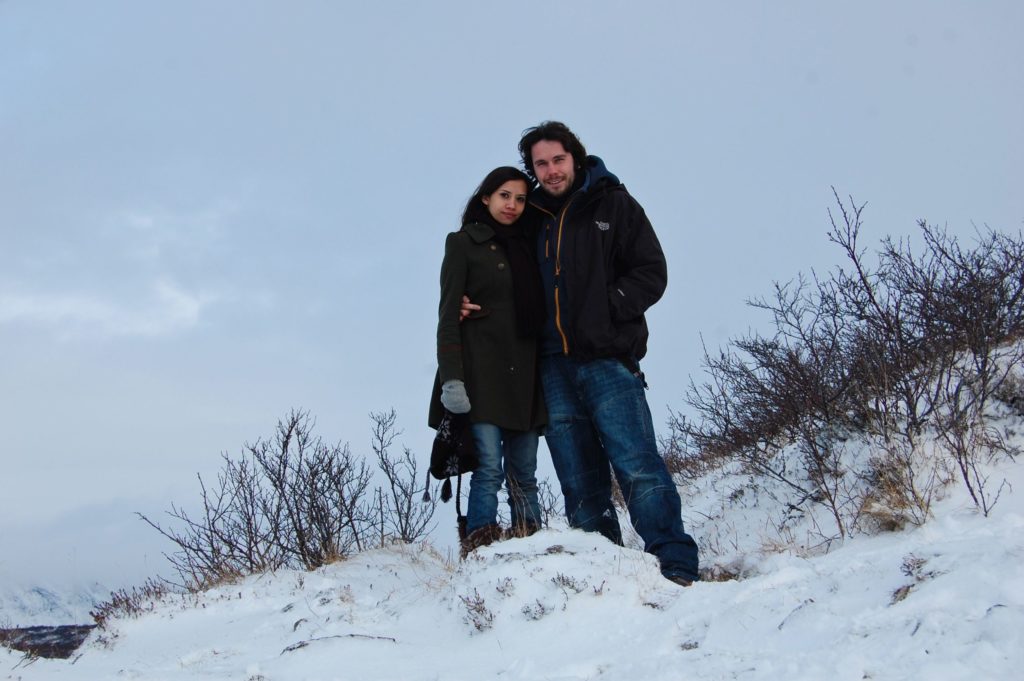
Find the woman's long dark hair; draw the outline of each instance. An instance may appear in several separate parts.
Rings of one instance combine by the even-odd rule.
[[[528,197],[532,187],[532,182],[528,176],[517,168],[509,166],[503,166],[493,170],[486,176],[468,201],[462,216],[462,225],[475,222],[490,223],[492,219],[487,206],[483,202],[483,197],[491,195],[506,182],[513,180],[523,181],[526,187]]]

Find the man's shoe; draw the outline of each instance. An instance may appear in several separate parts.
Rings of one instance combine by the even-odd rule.
[[[674,583],[683,587],[688,587],[692,585],[693,581],[681,575],[665,575],[666,579]]]

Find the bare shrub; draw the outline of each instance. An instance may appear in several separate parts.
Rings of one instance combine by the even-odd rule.
[[[588,588],[588,583],[584,580],[578,580],[571,576],[558,572],[556,576],[551,578],[551,582],[557,587],[567,594],[571,590],[574,594],[578,594]]]
[[[460,595],[459,597],[466,611],[465,621],[473,626],[476,631],[481,632],[488,630],[493,626],[494,619],[494,615],[487,607],[485,601],[476,588],[471,595]]]
[[[552,485],[549,479],[545,478],[538,481],[538,501],[541,514],[542,527],[548,527],[552,518],[558,518],[563,517],[561,497]]]
[[[398,457],[390,452],[394,441],[402,432],[396,429],[397,416],[393,409],[387,412],[371,413],[371,419],[373,423],[372,447],[377,458],[377,464],[387,484],[376,489],[375,497],[380,533],[380,541],[382,545],[393,539],[412,543],[426,536],[432,528],[432,519],[436,508],[434,504],[420,502],[418,496],[423,490],[416,485],[420,478],[415,457],[406,446]]]
[[[996,489],[991,489],[986,466],[1001,456],[1014,457],[1017,451],[997,429],[988,425],[977,400],[963,397],[964,385],[955,394],[950,396],[940,417],[939,435],[947,453],[951,458],[962,481],[976,506],[987,516],[998,501],[1006,483],[1005,478]]]
[[[670,435],[660,446],[674,474],[689,480],[729,461],[741,461],[746,472],[780,481],[791,491],[795,508],[811,503],[824,507],[832,517],[838,538],[869,526],[874,529],[924,523],[939,491],[958,473],[978,507],[987,515],[999,492],[988,489],[984,466],[996,456],[1013,456],[1005,437],[986,425],[992,399],[1012,404],[1012,368],[1023,360],[1020,341],[1024,336],[1024,237],[987,231],[978,234],[974,248],[964,248],[955,237],[920,220],[924,249],[916,254],[907,241],[885,238],[871,265],[859,241],[864,205],[844,201],[834,192],[837,208],[830,212],[829,240],[840,248],[846,263],[825,276],[800,277],[747,304],[771,314],[774,331],[768,335],[753,333],[730,341],[728,348],[704,352],[705,381],[691,384],[686,398],[698,419],[670,414]],[[869,460],[858,462],[844,451],[844,443],[854,434],[865,434],[878,446]]]
[[[509,597],[515,593],[515,582],[509,577],[505,577],[496,585],[496,589],[502,596]]]
[[[730,460],[726,450],[719,448],[703,448],[693,444],[693,432],[699,428],[682,413],[670,409],[667,423],[670,433],[666,436],[658,436],[659,451],[665,461],[671,475],[679,481],[686,482],[695,481],[718,469]]]
[[[538,621],[551,612],[552,608],[542,603],[539,599],[535,599],[534,603],[525,605],[522,607],[521,611],[528,620]]]
[[[306,412],[293,411],[278,424],[274,438],[246,445],[238,461],[223,454],[224,466],[214,486],[208,486],[200,475],[201,513],[195,517],[176,505],[168,512],[178,527],[165,528],[140,513],[142,519],[175,544],[179,551],[167,557],[181,576],[184,588],[200,590],[250,574],[286,568],[313,569],[396,538],[412,542],[426,534],[434,506],[420,506],[417,498],[415,460],[408,450],[397,460],[388,451],[396,434],[394,413],[374,415],[374,447],[386,487],[371,488],[373,469],[352,454],[347,445],[327,443],[313,434],[314,422]]]
[[[159,601],[172,592],[170,586],[164,581],[149,578],[142,586],[114,591],[107,600],[99,604],[91,611],[90,615],[98,628],[105,629],[111,620],[121,618],[135,618],[154,609]]]

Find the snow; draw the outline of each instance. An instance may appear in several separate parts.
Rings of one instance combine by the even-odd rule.
[[[425,545],[398,545],[366,553],[310,573],[287,571],[253,577],[197,595],[168,595],[149,612],[135,619],[118,619],[105,630],[97,630],[72,660],[27,660],[18,653],[0,650],[0,679],[243,679],[250,681],[353,679],[453,680],[506,679],[770,679],[838,681],[868,679],[1012,679],[1024,664],[1024,495],[1024,474],[1016,463],[1006,462],[991,472],[1009,484],[987,519],[955,485],[936,506],[932,522],[901,532],[856,536],[828,551],[754,551],[741,537],[769,540],[768,505],[744,505],[727,524],[746,559],[741,579],[679,587],[662,578],[652,557],[634,548],[614,546],[597,535],[559,528],[485,547],[460,564]],[[688,516],[712,517],[712,494],[701,509],[690,495]],[[729,483],[721,478],[706,485],[720,490]],[[711,528],[691,521],[695,533]]]
[[[850,522],[850,535],[838,540],[835,522],[823,506],[795,508],[792,486],[744,471],[738,464],[726,465],[680,485],[686,528],[699,542],[705,580],[685,589],[663,578],[653,557],[639,550],[639,538],[628,533],[625,546],[557,524],[530,537],[504,541],[479,549],[462,562],[428,544],[393,544],[311,572],[289,570],[253,576],[197,594],[171,593],[145,605],[142,615],[111,618],[68,660],[31,659],[0,646],[0,680],[105,679],[246,681],[542,679],[548,681],[576,679],[675,681],[686,679],[732,679],[804,681],[880,679],[981,680],[1022,678],[1024,646],[1024,468],[1017,462],[1024,447],[1024,413],[999,407],[988,414],[988,425],[1004,434],[1011,454],[982,466],[991,511],[985,516],[956,478],[936,495],[928,522],[893,532],[869,532]],[[50,591],[0,591],[0,626],[25,626],[11,616],[55,620],[75,610],[65,596]],[[872,444],[853,436],[843,444],[847,471],[871,456]],[[442,505],[438,514],[454,528],[453,509]]]

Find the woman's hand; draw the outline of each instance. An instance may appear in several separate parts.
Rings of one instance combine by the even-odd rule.
[[[465,387],[464,382],[460,380],[450,380],[443,383],[441,393],[440,400],[443,406],[449,411],[455,414],[464,414],[469,412],[471,408],[468,396]]]

